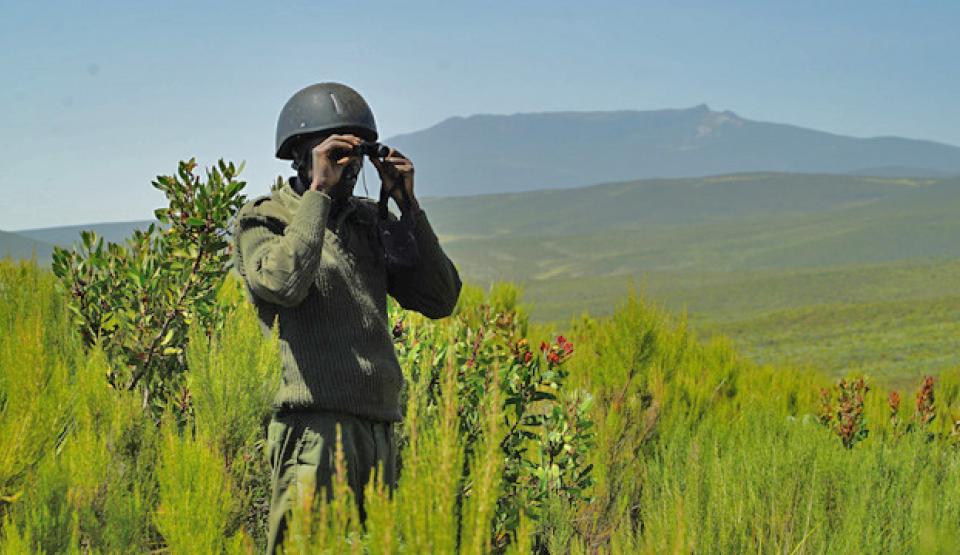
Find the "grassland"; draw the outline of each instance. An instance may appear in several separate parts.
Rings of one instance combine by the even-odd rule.
[[[540,321],[565,321],[572,312],[604,313],[632,288],[670,310],[686,312],[692,329],[704,337],[722,335],[730,338],[739,350],[756,361],[816,368],[835,376],[860,371],[891,382],[912,381],[924,374],[960,367],[960,281],[955,277],[960,270],[960,261],[938,259],[798,270],[772,270],[729,272],[652,272],[639,276],[612,276],[528,281],[525,287],[526,297],[534,304],[533,317]]]
[[[699,341],[680,317],[628,296],[606,317],[583,316],[559,329],[575,341],[567,385],[592,395],[593,445],[588,453],[594,476],[589,502],[559,503],[523,523],[509,550],[528,554],[534,543],[551,553],[952,553],[960,546],[956,525],[960,517],[957,418],[960,403],[960,372],[943,372],[936,384],[935,420],[923,425],[914,419],[911,397],[916,384],[902,390],[905,405],[891,413],[884,387],[866,394],[862,424],[870,432],[847,450],[833,431],[817,423],[818,391],[831,381],[819,372],[780,364],[759,366],[744,358],[722,337]],[[223,331],[210,338],[194,333],[188,350],[190,387],[196,408],[190,428],[180,430],[171,418],[155,422],[142,410],[137,394],[107,388],[104,370],[109,364],[98,349],[83,349],[50,274],[31,265],[0,265],[0,552],[98,552],[247,553],[261,549],[265,464],[260,423],[268,410],[270,385],[278,378],[276,343],[261,336],[252,308],[242,304]],[[502,455],[495,445],[478,447],[470,467],[490,471],[489,479],[476,481],[460,518],[455,518],[459,486],[442,469],[465,457],[455,423],[462,397],[445,405],[439,418],[420,411],[424,391],[412,387],[405,426],[417,426],[417,439],[406,446],[400,484],[394,497],[368,489],[368,527],[358,530],[348,502],[332,505],[335,510],[294,516],[300,524],[290,552],[450,552],[459,543],[461,553],[489,553],[486,533]],[[436,322],[394,311],[390,318],[404,317],[410,335],[402,359],[406,378],[415,385],[425,369],[438,364],[444,376],[493,370],[444,356],[452,346],[469,353],[481,326],[495,331],[502,320],[527,330],[526,317],[508,287],[487,295],[472,289],[463,297],[453,318]],[[231,282],[221,298],[236,299],[236,283]],[[533,345],[542,338],[535,325],[527,337]]]
[[[434,208],[448,233],[445,246],[467,275],[483,284],[504,278],[521,283],[534,307],[534,320],[562,322],[577,313],[607,314],[632,286],[670,310],[687,312],[693,329],[705,336],[728,335],[743,352],[758,361],[813,366],[834,375],[862,370],[885,380],[911,380],[925,372],[937,372],[960,364],[957,303],[960,263],[960,181],[779,174],[744,174],[685,180],[651,180],[603,185],[575,190],[439,201]],[[447,215],[461,211],[465,217],[456,221]]]

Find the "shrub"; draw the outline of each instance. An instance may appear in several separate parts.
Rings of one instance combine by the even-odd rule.
[[[216,302],[216,295],[227,274],[230,262],[226,238],[228,222],[245,200],[239,193],[246,184],[236,179],[242,168],[222,161],[206,172],[206,181],[195,174],[196,161],[181,162],[175,175],[158,177],[153,185],[167,196],[169,206],[156,210],[155,214],[163,228],[152,225],[145,231],[136,231],[126,245],[107,243],[90,231],[82,232],[80,246],[71,251],[55,248],[52,267],[68,296],[68,304],[85,344],[101,346],[114,365],[106,376],[111,386],[118,389],[140,389],[144,408],[150,408],[157,418],[169,404],[177,404],[181,421],[185,421],[190,411],[189,391],[184,388],[183,375],[186,369],[185,351],[190,325],[195,322],[208,334],[222,324],[226,308]]]

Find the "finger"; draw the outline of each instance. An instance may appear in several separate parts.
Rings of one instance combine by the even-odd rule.
[[[327,140],[333,139],[337,140],[346,141],[355,144],[359,144],[364,141],[360,138],[351,134],[331,134]]]
[[[392,157],[390,158],[386,158],[385,161],[393,165],[398,166],[403,165],[413,167],[412,163],[409,159]]]
[[[370,159],[378,173],[381,178],[382,179],[387,176],[387,170],[384,165],[381,161],[375,158],[370,158]]]
[[[387,158],[399,158],[406,159],[408,158],[399,151],[391,147],[390,146],[390,151]]]
[[[313,149],[316,152],[328,152],[338,150],[342,150],[349,151],[354,149],[355,145],[349,142],[340,140],[335,140],[331,141],[325,141]]]

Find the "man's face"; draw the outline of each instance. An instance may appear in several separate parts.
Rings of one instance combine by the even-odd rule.
[[[329,191],[330,195],[335,198],[341,199],[350,197],[353,193],[357,180],[359,174],[363,166],[363,156],[352,156],[349,163],[344,168],[340,180],[334,188]],[[305,153],[311,152],[314,148],[325,140],[331,134],[323,134],[309,141],[306,145]],[[311,164],[308,178],[313,179],[313,169]]]

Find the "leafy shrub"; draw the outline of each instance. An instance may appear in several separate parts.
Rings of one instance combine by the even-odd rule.
[[[245,200],[239,193],[246,184],[236,179],[242,168],[222,161],[206,172],[206,181],[195,174],[196,161],[181,162],[175,175],[158,177],[153,184],[166,195],[169,205],[154,212],[164,229],[152,225],[145,231],[137,231],[125,246],[113,243],[106,244],[92,232],[82,232],[80,246],[72,251],[55,248],[52,267],[68,295],[68,305],[86,345],[100,345],[114,365],[106,377],[113,388],[131,390],[139,387],[145,408],[150,407],[157,418],[167,405],[176,404],[184,421],[190,410],[189,393],[184,387],[183,376],[186,369],[185,351],[190,325],[195,321],[208,334],[223,323],[225,307],[217,303],[216,295],[226,276],[230,262],[226,239],[228,222]]]
[[[492,542],[495,549],[503,549],[517,538],[522,517],[540,521],[546,504],[552,500],[573,504],[590,501],[591,468],[586,461],[586,451],[590,448],[593,435],[588,414],[589,395],[581,392],[567,392],[565,364],[573,353],[573,344],[560,335],[553,344],[542,343],[539,352],[534,352],[524,334],[527,327],[527,317],[517,302],[520,290],[504,284],[492,288],[488,300],[468,290],[451,322],[442,326],[413,315],[404,316],[395,312],[398,353],[409,374],[410,387],[418,394],[416,421],[435,418],[446,401],[440,385],[444,369],[454,368],[459,435],[464,451],[463,468],[458,471],[462,481],[461,497],[471,496],[474,477],[470,462],[479,444],[489,441],[483,423],[483,416],[492,396],[499,399],[502,422],[496,441],[503,459],[496,510],[493,516]],[[455,508],[454,514],[462,515],[462,499]]]

